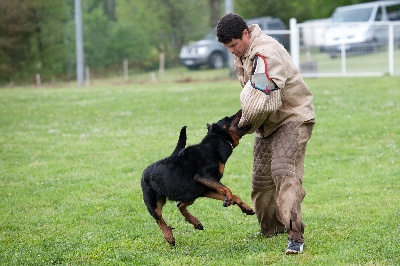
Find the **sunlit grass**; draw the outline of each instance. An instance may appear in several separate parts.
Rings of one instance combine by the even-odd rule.
[[[188,125],[188,144],[198,143],[206,132],[206,124],[233,113],[238,109],[240,87],[237,81],[228,79],[216,80],[228,70],[191,72],[180,69],[163,74],[170,78],[162,82],[139,82],[141,78],[119,83],[117,79],[95,81],[91,87],[78,88],[68,85],[55,88],[20,88],[0,90],[0,228],[0,265],[7,265],[268,265],[395,265],[400,263],[399,188],[400,94],[397,78],[331,78],[306,80],[314,94],[317,123],[307,150],[304,185],[308,193],[303,204],[304,220],[306,224],[306,252],[299,256],[285,256],[286,235],[265,239],[256,233],[260,230],[255,216],[246,216],[235,206],[223,208],[221,202],[200,198],[189,210],[203,222],[205,231],[194,230],[181,216],[174,203],[167,203],[163,216],[173,228],[177,244],[175,248],[169,247],[156,224],[143,205],[139,179],[143,170],[148,164],[171,153],[176,143],[182,125]],[[228,161],[223,182],[250,205],[252,136],[246,136]],[[180,79],[193,82],[172,82]]]

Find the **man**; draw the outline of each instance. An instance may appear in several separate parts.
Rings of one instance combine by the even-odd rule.
[[[235,70],[242,87],[246,89],[262,90],[267,94],[277,91],[280,103],[275,110],[266,109],[262,115],[252,113],[251,104],[241,97],[241,103],[243,111],[241,125],[251,124],[256,127],[252,132],[256,131],[254,143],[253,160],[252,187],[251,197],[262,232],[267,237],[271,237],[279,233],[288,233],[288,245],[286,249],[286,254],[298,254],[303,252],[304,242],[304,225],[302,221],[301,204],[306,193],[302,185],[304,170],[304,160],[307,141],[311,136],[315,119],[312,94],[302,78],[292,59],[284,47],[273,38],[262,33],[259,25],[252,25],[248,26],[241,16],[231,13],[223,16],[219,21],[217,27],[218,40],[234,55]]]

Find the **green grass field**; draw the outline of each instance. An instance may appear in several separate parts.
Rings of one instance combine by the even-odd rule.
[[[245,216],[236,205],[225,209],[219,201],[199,198],[189,210],[203,222],[205,231],[198,231],[185,221],[172,201],[164,207],[164,219],[175,228],[176,246],[172,248],[165,241],[157,225],[148,213],[142,200],[140,181],[142,171],[148,164],[170,154],[175,146],[181,126],[187,125],[188,144],[198,143],[206,133],[206,125],[240,109],[239,98],[240,87],[238,81],[214,77],[212,70],[173,74],[182,81],[192,79],[192,82],[172,82],[175,78],[156,83],[102,81],[84,89],[65,85],[42,88],[0,88],[0,265],[288,265],[400,265],[400,172],[399,168],[400,118],[400,91],[398,78],[330,78],[305,80],[314,93],[317,123],[308,146],[304,182],[307,194],[303,204],[303,217],[306,224],[306,253],[296,256],[283,255],[288,240],[284,234],[267,240],[260,236],[256,216]],[[227,163],[223,183],[250,205],[252,150],[253,136],[245,136]],[[208,79],[200,81],[204,72]],[[191,74],[199,75],[191,79]]]

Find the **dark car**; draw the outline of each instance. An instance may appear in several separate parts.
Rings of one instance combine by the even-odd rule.
[[[287,29],[285,25],[281,19],[279,18],[272,17],[268,16],[269,17],[263,17],[251,19],[246,20],[247,24],[249,25],[253,24],[257,24],[260,26],[261,30],[265,32],[270,36],[277,40],[279,42],[288,50],[290,49],[290,34],[288,33],[276,33],[278,34],[273,33],[269,34],[268,31],[286,31]]]
[[[218,42],[216,35],[216,29],[214,29],[206,35],[203,39],[185,46],[183,46],[180,52],[180,58],[183,65],[190,69],[197,69],[202,66],[208,66],[209,68],[216,69],[224,67],[227,63],[228,55],[227,49],[222,44]],[[245,21],[249,24],[258,24],[263,31],[280,30],[286,30],[286,26],[281,19],[272,17],[261,17],[247,20]],[[288,34],[270,34],[270,36],[276,39],[288,50],[290,43]]]
[[[206,35],[203,39],[188,45],[181,48],[180,54],[180,58],[183,65],[190,69],[198,69],[201,65],[206,65],[214,69],[222,68],[226,64],[228,56],[226,48],[222,44],[218,42],[216,35],[216,29],[214,29]]]

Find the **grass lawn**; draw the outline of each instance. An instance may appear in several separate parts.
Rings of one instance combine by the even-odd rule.
[[[303,204],[303,219],[307,226],[305,234],[306,244],[305,253],[298,256],[284,256],[287,238],[284,234],[267,240],[258,234],[259,228],[255,216],[246,216],[235,206],[224,208],[221,202],[209,199],[199,199],[188,209],[201,220],[205,230],[198,231],[185,221],[172,201],[164,207],[164,219],[175,228],[176,247],[169,247],[153,219],[148,213],[142,200],[140,181],[142,171],[148,164],[170,154],[175,147],[180,128],[187,125],[188,144],[198,143],[206,133],[206,124],[232,114],[240,108],[239,99],[240,86],[236,80],[220,80],[210,71],[204,71],[211,79],[189,78],[190,73],[198,75],[201,71],[183,74],[175,73],[180,81],[119,83],[114,81],[102,81],[85,88],[62,85],[50,88],[0,88],[0,265],[291,265],[400,265],[400,153],[400,91],[398,78],[327,78],[306,80],[314,94],[317,123],[308,146],[304,182],[307,194]],[[253,136],[245,136],[227,163],[223,183],[250,205],[252,151]]]

